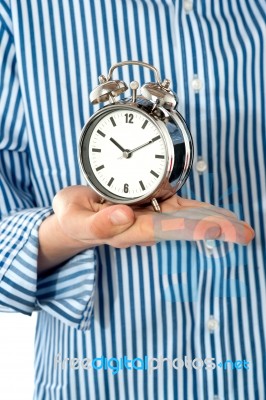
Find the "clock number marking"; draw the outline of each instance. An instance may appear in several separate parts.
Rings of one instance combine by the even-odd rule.
[[[139,181],[140,187],[141,185],[142,190],[145,190],[145,187],[142,181]]]
[[[129,186],[126,182],[124,185],[124,193],[128,193],[129,189]]]
[[[101,149],[96,148],[92,148],[92,152],[101,152]]]
[[[129,113],[131,114],[126,113],[125,115],[126,121],[126,123],[133,123],[133,114]]]
[[[100,130],[97,130],[97,133],[101,135],[103,137],[107,136]]]
[[[162,159],[166,158],[165,157],[164,155],[155,155],[155,158]]]
[[[159,177],[159,173],[158,175],[155,171],[152,170],[149,172],[157,178]]]
[[[109,188],[110,187],[114,180],[114,179],[112,176],[108,183]]]
[[[157,136],[152,139],[151,138],[152,142],[154,142],[162,137],[159,135]]]
[[[141,128],[144,129],[145,129],[146,125],[147,127],[148,121],[147,119],[146,119]]]
[[[98,167],[97,166],[96,171],[98,171],[104,168],[104,165],[102,165]]]
[[[116,125],[116,123],[113,117],[110,117],[110,121],[111,120],[113,126],[115,127]]]

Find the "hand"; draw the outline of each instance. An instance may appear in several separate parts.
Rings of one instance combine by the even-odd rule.
[[[55,197],[53,202],[54,214],[46,218],[39,227],[38,274],[43,273],[57,266],[77,254],[93,246],[107,242],[107,240],[125,231],[134,223],[135,219],[133,210],[129,207],[116,205],[100,204],[99,197],[87,187],[81,186],[73,186],[61,190]]]
[[[44,220],[40,227],[39,234],[38,273],[45,272],[81,252],[93,246],[105,244],[118,248],[124,248],[136,245],[147,246],[162,240],[188,240],[193,241],[197,240],[216,239],[243,244],[248,244],[254,236],[254,232],[248,224],[238,219],[235,214],[227,210],[213,206],[209,204],[181,198],[175,195],[159,204],[163,213],[156,213],[151,206],[134,209],[125,205],[115,205],[108,203],[101,204],[98,197],[90,188],[83,186],[73,186],[61,190],[55,197],[53,202],[54,214]]]
[[[137,245],[150,245],[162,240],[194,240],[217,239],[242,244],[248,244],[254,236],[254,232],[248,224],[240,220],[231,211],[198,201],[181,198],[175,195],[160,203],[162,213],[155,213],[151,206],[133,209],[125,205],[113,205],[109,203],[100,204],[99,198],[90,188],[82,186],[72,186],[59,192],[54,199],[53,206],[58,224],[67,237],[84,249],[96,245],[107,244],[117,248],[122,248]]]

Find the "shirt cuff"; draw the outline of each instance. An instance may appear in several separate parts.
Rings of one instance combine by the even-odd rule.
[[[93,249],[89,249],[67,261],[48,275],[41,277],[37,277],[38,241],[38,229],[43,220],[53,213],[52,207],[32,209],[15,213],[5,218],[0,224],[1,233],[0,246],[0,310],[17,311],[29,315],[35,310],[41,309],[70,326],[83,330],[90,329],[90,321],[92,313],[96,271],[96,266]]]
[[[68,325],[81,330],[89,330],[92,313],[96,275],[96,263],[94,257],[94,249],[89,249],[72,258],[47,276],[43,277],[39,277],[37,284],[36,304],[41,309]]]

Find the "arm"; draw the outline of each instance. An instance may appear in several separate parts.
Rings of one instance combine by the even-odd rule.
[[[133,209],[125,205],[101,204],[97,195],[88,187],[80,186],[74,186],[63,189],[55,196],[53,204],[55,214],[47,218],[41,225],[39,235],[39,271],[43,272],[53,268],[62,262],[84,250],[102,244],[107,244],[114,247],[121,248],[136,245],[153,245],[156,241],[167,240],[195,240],[218,239],[247,245],[254,235],[252,228],[246,223],[238,220],[235,214],[227,210],[213,206],[209,204],[185,199],[175,196],[161,203],[162,213],[155,213],[151,207]]]
[[[12,29],[7,8],[3,7],[0,14],[0,63],[1,67],[0,82],[0,305],[29,314],[34,307],[35,299],[36,281],[32,272],[32,263],[29,256],[23,260],[19,259],[19,255],[27,246],[33,250],[29,253],[34,259],[34,248],[35,232],[42,221],[53,212],[51,207],[38,208],[35,203],[28,168],[27,141],[25,117],[23,107],[19,82],[17,75],[16,61]]]
[[[1,67],[0,82],[0,310],[20,312],[29,315],[40,308],[68,325],[80,329],[88,329],[93,303],[96,269],[94,250],[90,249],[82,252],[66,261],[48,276],[37,276],[37,270],[39,235],[39,226],[54,212],[50,204],[38,205],[36,201],[31,178],[27,128],[23,102],[17,68],[16,54],[12,29],[11,13],[6,3],[0,0],[0,63]]]

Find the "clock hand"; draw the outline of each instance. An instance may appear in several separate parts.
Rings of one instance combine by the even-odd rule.
[[[123,152],[123,154],[121,158],[130,158],[132,154],[133,153],[142,148],[152,143],[160,138],[160,136],[156,136],[147,142],[131,150],[124,149],[112,138],[109,139]]]
[[[110,141],[116,145],[123,153],[126,151],[116,140],[111,137],[110,140]]]
[[[152,140],[149,141],[131,150],[127,151],[128,156],[129,156],[136,151],[152,143]]]
[[[124,149],[123,154],[120,158],[119,156],[119,159],[124,158],[130,158],[133,152],[134,152],[146,146],[151,143],[152,143],[152,140],[148,141],[150,142],[147,142],[144,144],[135,148],[132,150],[125,150]]]
[[[157,136],[153,138],[147,142],[133,149],[128,151],[126,150],[125,152],[127,153],[127,157],[126,158],[130,157],[132,153],[133,153],[138,150],[154,142],[160,138],[160,136]]]

